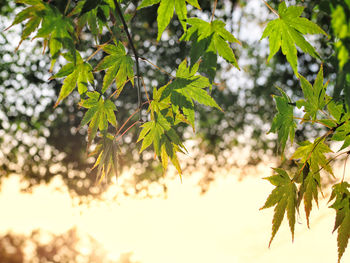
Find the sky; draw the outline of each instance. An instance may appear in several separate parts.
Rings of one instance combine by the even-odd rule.
[[[274,209],[259,210],[272,189],[268,182],[260,178],[270,175],[269,167],[265,171],[249,175],[240,182],[235,174],[220,175],[205,195],[201,195],[193,177],[184,176],[182,184],[178,178],[166,182],[169,188],[168,198],[136,199],[126,197],[117,202],[110,199],[93,203],[90,208],[74,206],[67,192],[55,190],[60,183],[58,179],[50,185],[37,187],[32,194],[18,192],[19,177],[13,176],[4,182],[0,196],[0,205],[2,212],[0,235],[9,231],[28,234],[33,230],[39,228],[43,230],[59,234],[75,226],[81,235],[89,235],[101,243],[110,254],[111,258],[118,258],[121,253],[133,252],[134,258],[143,263],[198,263],[210,263],[215,262],[226,263],[256,263],[275,262],[322,263],[337,262],[336,233],[332,234],[335,214],[333,209],[329,209],[326,200],[321,198],[320,207],[312,211],[310,225],[311,229],[307,229],[305,217],[303,213],[297,218],[295,240],[292,244],[288,223],[284,221],[270,248],[268,244],[271,233],[271,222]],[[341,262],[350,262],[350,253],[348,248]],[[112,185],[110,191],[114,191],[118,185]]]

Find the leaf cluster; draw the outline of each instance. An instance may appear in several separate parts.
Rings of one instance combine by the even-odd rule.
[[[285,210],[290,211],[288,219],[292,235],[294,237],[295,211],[299,211],[299,206],[303,200],[308,228],[310,224],[310,216],[313,206],[313,200],[318,206],[318,197],[322,190],[322,179],[325,175],[322,171],[336,178],[330,162],[345,154],[349,155],[350,151],[337,153],[334,157],[328,158],[333,152],[329,146],[333,141],[343,141],[342,145],[338,152],[347,148],[350,144],[349,117],[349,108],[345,101],[336,98],[327,93],[328,82],[324,83],[324,71],[322,63],[313,85],[298,72],[297,52],[296,45],[304,52],[316,58],[321,59],[314,47],[305,40],[303,34],[322,34],[327,35],[322,29],[308,19],[300,17],[305,7],[300,6],[288,6],[283,1],[279,6],[277,11],[267,4],[270,9],[279,17],[268,23],[261,38],[269,37],[270,47],[269,61],[277,52],[281,48],[300,83],[303,98],[294,103],[282,89],[278,88],[282,96],[273,96],[276,104],[277,114],[273,120],[270,132],[277,133],[277,137],[283,157],[289,137],[292,145],[298,126],[297,119],[300,125],[308,123],[315,127],[322,126],[325,132],[322,136],[315,138],[313,142],[307,141],[298,142],[299,146],[295,150],[290,159],[297,163],[298,169],[294,175],[289,176],[286,171],[280,168],[275,169],[276,174],[267,178],[276,187],[269,196],[263,208],[275,206],[275,212],[272,224],[272,232],[271,243],[282,222]],[[348,213],[349,207],[348,194],[348,183],[344,181],[344,174],[341,183],[334,185],[330,200],[336,199],[332,206],[336,211],[336,221],[334,230],[338,229],[338,259],[339,263],[346,248],[350,234]],[[300,117],[300,110],[304,111]],[[344,164],[346,165],[347,157]]]

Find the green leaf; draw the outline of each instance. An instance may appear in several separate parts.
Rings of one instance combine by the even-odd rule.
[[[311,119],[312,120],[316,120],[317,116],[317,112],[325,107],[327,103],[327,97],[326,93],[327,83],[323,85],[323,66],[321,65],[313,87],[303,76],[299,75],[300,80],[305,100],[301,100],[297,102],[297,108],[304,107],[305,114],[303,118],[307,120]]]
[[[277,87],[280,92],[281,92],[282,96],[273,96],[276,103],[277,113],[274,118],[272,122],[271,128],[269,132],[278,133],[278,138],[279,146],[282,152],[284,152],[285,146],[289,136],[292,144],[293,142],[295,133],[296,125],[293,114],[293,107],[290,99],[285,92],[281,89]]]
[[[296,210],[297,194],[296,196],[297,189],[295,184],[288,175],[283,169],[278,168],[274,169],[275,175],[265,178],[277,187],[271,192],[264,205],[260,210],[274,206],[275,206],[274,212],[275,211],[272,223],[272,233],[269,245],[270,246],[282,222],[284,217],[285,211],[287,211],[287,216],[293,241],[294,239],[295,215]]]
[[[322,138],[318,138],[312,143],[308,141],[303,142],[297,149],[294,153],[291,158],[294,159],[300,159],[301,164],[302,163],[306,163],[304,162],[308,161],[310,166],[311,172],[315,173],[319,173],[318,172],[321,167],[331,174],[333,175],[333,172],[331,167],[325,155],[325,153],[329,153],[333,151],[324,143],[324,139]]]
[[[119,90],[123,88],[127,81],[130,81],[134,86],[134,75],[133,66],[134,62],[130,56],[126,54],[124,46],[120,42],[115,45],[107,45],[102,48],[108,55],[96,66],[95,71],[105,70],[107,69],[106,73],[104,77],[102,91],[100,92],[104,93],[110,86],[115,79],[117,88]]]
[[[230,63],[239,69],[234,53],[228,43],[240,43],[232,34],[225,29],[225,23],[219,20],[215,20],[209,23],[197,18],[188,18],[187,23],[192,26],[183,35],[180,40],[192,41],[192,47],[190,53],[191,61],[191,65],[195,64],[201,56],[203,60],[202,65],[203,71],[207,73],[211,82],[214,80],[217,64],[217,54],[218,54]]]
[[[106,131],[108,127],[108,122],[116,128],[117,124],[116,117],[114,111],[118,110],[117,109],[114,103],[110,100],[104,100],[98,92],[90,92],[87,94],[89,98],[80,102],[80,106],[87,108],[89,109],[84,116],[80,125],[80,126],[84,126],[90,122],[88,130],[88,140],[89,146],[96,135],[97,130]]]
[[[74,90],[76,86],[78,86],[78,90],[80,94],[86,93],[87,89],[88,83],[93,84],[94,78],[92,72],[92,68],[90,64],[82,60],[79,54],[77,54],[78,58],[77,57],[78,62],[77,64],[71,63],[64,65],[58,73],[51,77],[51,79],[67,76],[64,80],[60,92],[59,97],[55,105],[56,108],[60,102],[64,99]]]
[[[43,13],[47,7],[42,1],[23,1],[20,3],[23,3],[31,5],[33,5],[26,8],[16,15],[16,16],[11,26],[6,29],[5,30],[28,19],[28,20],[24,26],[21,37],[21,41],[17,47],[18,49],[22,41],[31,35],[39,26],[43,18]]]
[[[195,118],[194,105],[193,101],[196,101],[204,105],[214,107],[220,110],[222,110],[215,101],[208,93],[205,89],[210,86],[208,79],[204,77],[199,75],[195,75],[195,70],[191,70],[187,65],[187,61],[185,59],[179,66],[176,76],[176,79],[166,86],[162,92],[161,100],[165,99],[170,97],[170,101],[175,110],[179,108],[182,110],[185,116],[194,129],[194,120]],[[198,64],[196,67],[192,67],[195,69],[198,68]]]
[[[334,199],[335,199],[334,203],[330,207],[336,210],[336,217],[335,224],[333,232],[338,229],[337,246],[338,244],[338,263],[339,263],[344,253],[347,246],[350,235],[350,193],[348,189],[350,187],[349,183],[345,182],[340,182],[342,183],[334,184],[333,188],[329,202]]]
[[[293,6],[287,7],[284,1],[279,4],[279,18],[269,22],[263,33],[261,39],[269,37],[270,47],[270,53],[268,59],[268,61],[275,55],[281,47],[283,53],[292,67],[295,74],[298,76],[297,64],[297,52],[296,45],[303,51],[318,59],[319,56],[315,49],[306,41],[303,35],[306,34],[322,34],[327,35],[321,28],[312,22],[305,18],[299,17],[303,11],[304,7],[298,6]]]
[[[45,14],[42,21],[41,26],[36,34],[35,38],[40,38],[49,39],[50,53],[52,57],[51,68],[52,69],[57,59],[59,52],[62,47],[62,40],[67,39],[65,40],[66,44],[69,38],[71,43],[74,43],[72,36],[74,36],[74,28],[73,21],[69,18],[65,16],[58,10],[54,7],[50,5],[50,7],[45,9]],[[75,53],[75,48],[67,47],[70,50],[74,50]]]
[[[90,11],[100,5],[102,1],[100,0],[86,0],[82,8],[80,15],[81,16],[86,13]]]
[[[160,3],[161,0],[143,0],[139,6],[138,5],[137,10],[141,9],[142,8],[150,6],[156,4]]]
[[[92,170],[97,167],[96,181],[100,183],[105,176],[109,176],[113,171],[116,177],[118,176],[117,157],[118,159],[118,146],[112,134],[107,133],[106,135],[105,133],[97,146],[97,151],[94,152],[94,155],[98,156],[94,165],[92,168]]]
[[[303,173],[302,180],[298,193],[298,197],[297,206],[298,208],[302,199],[304,200],[304,206],[307,222],[308,227],[310,227],[309,219],[311,210],[312,210],[312,201],[314,200],[318,206],[318,188],[321,188],[321,184],[320,179],[321,181],[319,170],[318,172],[318,168],[315,172],[314,169],[310,169],[308,162],[307,164],[304,168]]]
[[[143,0],[137,9],[139,9],[156,4],[160,3],[158,10],[157,20],[158,26],[158,33],[157,40],[159,41],[164,31],[169,24],[173,16],[175,11],[182,26],[185,33],[187,29],[186,19],[187,21],[187,11],[186,2],[191,5],[199,9],[201,8],[196,0]]]
[[[186,151],[186,150],[175,130],[172,127],[171,123],[160,113],[154,113],[154,120],[144,123],[141,127],[143,128],[140,133],[138,140],[138,142],[142,140],[142,144],[141,146],[140,153],[146,149],[153,144],[154,150],[157,156],[160,157],[164,171],[167,169],[168,161],[169,157],[175,167],[181,176],[182,171],[177,157],[177,152],[182,152]]]

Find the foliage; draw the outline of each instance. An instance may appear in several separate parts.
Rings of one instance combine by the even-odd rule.
[[[214,81],[218,68],[218,55],[239,70],[238,61],[229,43],[241,43],[226,29],[223,21],[215,18],[216,1],[209,21],[196,17],[189,17],[188,4],[200,10],[197,0],[142,0],[135,12],[140,12],[146,7],[159,4],[156,17],[158,26],[157,41],[161,41],[165,31],[169,26],[175,12],[184,32],[179,40],[193,44],[189,54],[189,64],[186,58],[178,65],[175,76],[139,55],[137,47],[128,30],[133,17],[125,13],[131,1],[66,1],[64,6],[39,0],[21,0],[16,2],[28,5],[14,19],[13,25],[24,22],[21,41],[35,33],[34,38],[42,38],[44,50],[48,44],[51,60],[51,70],[55,70],[58,63],[60,68],[50,79],[65,77],[55,106],[66,100],[78,86],[79,105],[87,110],[81,122],[82,127],[88,124],[88,151],[97,157],[93,168],[97,167],[97,181],[101,180],[113,172],[117,175],[118,148],[122,138],[135,126],[140,125],[141,130],[137,140],[141,143],[140,153],[152,145],[165,173],[169,158],[181,176],[182,172],[177,154],[186,152],[179,129],[189,124],[195,132],[195,102],[223,111],[222,106],[210,96],[218,90]],[[267,60],[271,63],[280,49],[300,82],[301,88],[300,98],[296,101],[279,88],[282,96],[274,96],[278,112],[272,122],[270,133],[277,133],[277,139],[284,158],[288,137],[292,144],[297,135],[298,127],[307,123],[317,130],[321,126],[325,133],[312,141],[298,141],[299,145],[290,158],[298,164],[297,174],[289,175],[283,168],[274,168],[275,174],[267,178],[275,187],[262,209],[275,206],[270,245],[280,227],[286,210],[291,232],[294,239],[295,216],[303,199],[308,226],[313,199],[317,204],[322,185],[323,170],[335,177],[330,162],[344,155],[349,155],[350,151],[343,151],[329,159],[332,152],[329,146],[332,141],[343,141],[340,151],[350,146],[349,88],[350,84],[348,40],[348,14],[350,7],[350,1],[339,4],[322,1],[310,11],[328,9],[332,10],[331,25],[335,43],[337,75],[333,94],[327,91],[328,83],[324,84],[324,71],[322,63],[313,85],[300,72],[296,45],[304,52],[319,60],[327,67],[327,63],[334,65],[311,45],[305,38],[305,34],[327,34],[322,28],[307,18],[301,16],[305,8],[280,2],[276,11],[271,5],[264,1],[266,5],[278,18],[268,23],[261,38],[269,38],[270,53]],[[343,177],[340,184],[334,184],[331,200],[335,199],[332,206],[336,211],[336,221],[334,229],[338,231],[338,252],[340,260],[347,246],[350,233],[349,198],[348,185]],[[134,90],[137,95],[137,107],[119,128],[116,112],[125,86]],[[157,88],[146,85],[139,64],[140,60],[145,61],[167,75]],[[96,43],[95,50],[91,53],[92,46],[82,50],[80,44],[84,39],[83,28],[88,28]],[[93,65],[90,60],[103,51],[109,55],[104,56]],[[96,72],[103,72],[103,80],[100,86]],[[128,122],[138,113],[139,118],[127,127]],[[147,121],[143,108],[147,105]],[[67,64],[62,63],[62,57],[68,60]],[[305,113],[300,117],[300,108]]]
[[[296,50],[293,44],[292,40],[305,52],[318,57],[317,53],[312,47],[300,34],[307,33],[325,33],[317,26],[305,19],[296,18],[304,11],[302,7],[291,6],[287,8],[284,2],[279,5],[278,12],[279,18],[269,23],[264,32],[263,37],[270,36],[270,52],[269,59],[275,54],[282,44],[282,52],[287,58],[295,74],[299,78],[304,98],[293,103],[281,89],[282,97],[275,97],[278,113],[272,123],[271,131],[278,133],[278,138],[283,152],[289,135],[292,144],[293,142],[296,119],[300,120],[300,124],[309,122],[312,126],[323,125],[327,131],[321,136],[316,138],[313,143],[309,141],[300,142],[291,159],[296,161],[299,166],[297,173],[290,178],[284,169],[275,169],[277,174],[267,178],[275,187],[262,208],[266,208],[276,205],[270,244],[282,222],[285,210],[289,211],[288,219],[293,239],[294,238],[295,213],[303,198],[307,222],[309,227],[309,220],[313,199],[318,205],[318,194],[321,189],[321,177],[320,173],[321,169],[334,176],[330,162],[344,154],[349,155],[350,151],[341,153],[330,159],[325,155],[332,152],[328,145],[333,141],[344,141],[340,151],[347,147],[349,132],[345,135],[342,126],[346,127],[350,120],[348,116],[349,106],[344,100],[340,101],[327,94],[327,83],[324,85],[323,66],[321,65],[313,86],[297,70],[297,61]],[[344,180],[344,174],[341,183],[333,185],[333,190],[330,200],[336,199],[332,206],[337,212],[334,230],[338,229],[338,263],[346,249],[350,233],[350,218],[347,211],[349,209],[347,184]],[[304,115],[300,118],[295,114],[294,107],[304,110]],[[295,184],[299,184],[298,191]],[[276,10],[271,11],[277,14]]]
[[[90,262],[103,263],[136,263],[136,261],[132,260],[132,253],[123,253],[118,260],[111,260],[109,254],[98,241],[89,236],[82,235],[77,229],[73,228],[66,232],[56,235],[46,231],[38,230],[34,230],[30,233],[25,235],[10,232],[0,235],[0,254],[2,263],[24,263],[37,262],[41,263],[48,262],[67,262],[86,263]],[[82,251],[82,244],[90,250],[87,251]]]

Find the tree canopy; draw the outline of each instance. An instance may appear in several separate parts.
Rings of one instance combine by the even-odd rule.
[[[308,225],[311,210],[323,189],[332,188],[330,198],[331,206],[336,212],[334,231],[338,232],[338,258],[339,262],[347,246],[350,233],[350,193],[345,171],[350,143],[350,65],[349,54],[350,1],[288,1],[262,1],[263,7],[272,14],[258,22],[263,24],[262,42],[250,42],[239,34],[248,18],[244,15],[245,1],[206,1],[200,4],[197,0],[89,1],[61,1],[17,0],[18,7],[5,2],[1,10],[6,15],[16,14],[6,32],[0,33],[3,44],[9,42],[12,26],[22,24],[22,29],[17,54],[7,48],[1,48],[0,69],[1,96],[2,134],[7,134],[1,139],[4,160],[1,164],[5,175],[14,170],[23,173],[31,184],[46,181],[59,174],[79,194],[99,193],[104,184],[95,185],[95,181],[106,181],[137,160],[139,167],[136,181],[160,179],[171,161],[181,178],[183,168],[178,156],[188,152],[184,142],[191,130],[199,135],[198,147],[204,151],[194,158],[201,158],[203,153],[215,156],[218,164],[227,162],[228,157],[220,158],[222,152],[243,142],[237,139],[240,133],[249,130],[251,156],[248,163],[253,164],[261,160],[263,154],[281,156],[281,164],[267,180],[276,187],[268,197],[262,208],[275,207],[272,225],[271,243],[286,213],[293,239],[296,215],[303,200]],[[251,86],[224,87],[235,72],[244,72]],[[27,38],[39,39],[32,48],[34,56],[29,61],[23,60],[21,43],[25,44]],[[344,163],[344,175],[336,175],[332,169],[335,159]],[[28,94],[29,88],[39,84],[39,91]],[[241,14],[238,22],[231,14],[240,9]],[[276,106],[277,114],[272,105],[271,95]],[[269,130],[275,137],[264,135]],[[271,123],[270,128],[266,129],[265,123]],[[49,63],[49,71],[43,67]],[[22,77],[17,77],[20,68]],[[14,143],[12,137],[21,142]],[[227,76],[221,80],[218,75]],[[342,142],[337,149],[336,142]]]

